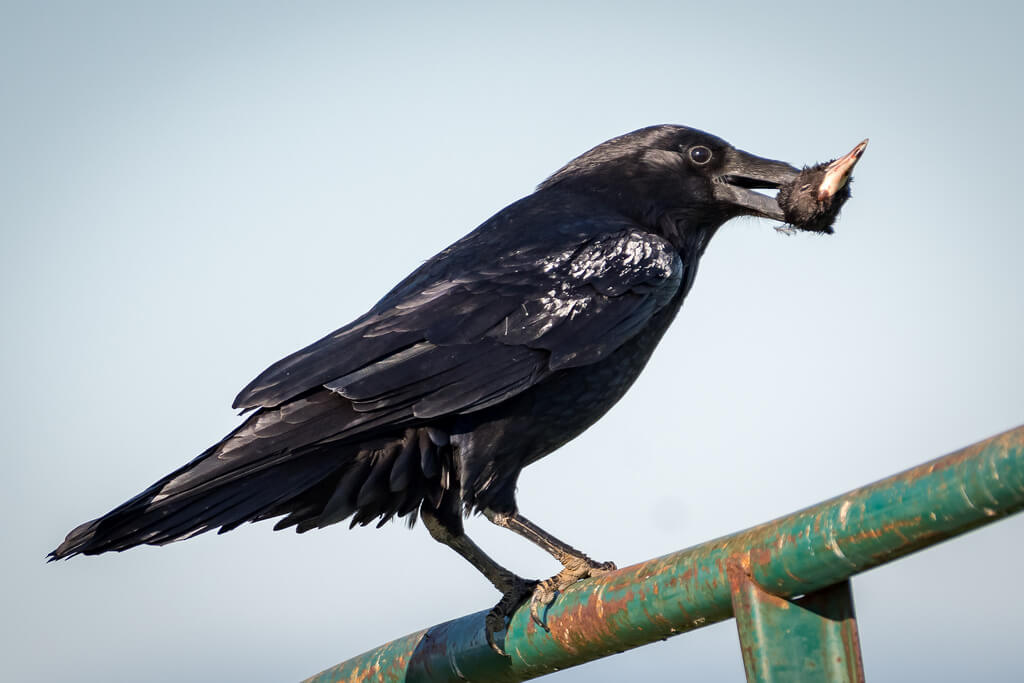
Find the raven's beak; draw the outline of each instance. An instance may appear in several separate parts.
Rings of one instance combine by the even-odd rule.
[[[869,139],[865,139],[847,154],[832,162],[827,166],[825,176],[818,190],[817,199],[823,201],[832,197],[847,183],[854,167],[866,148]]]
[[[798,169],[784,162],[761,158],[738,149],[728,149],[721,174],[714,179],[713,192],[715,198],[740,208],[743,214],[759,216],[784,222],[785,217],[775,198],[753,191],[753,189],[777,189],[781,186],[793,182],[799,173]]]

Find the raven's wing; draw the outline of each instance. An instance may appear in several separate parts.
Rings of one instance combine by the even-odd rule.
[[[538,241],[534,246],[482,251],[487,242],[469,239],[457,243],[412,275],[362,318],[271,366],[239,394],[235,408],[274,407],[312,389],[323,386],[351,400],[356,411],[422,419],[478,410],[502,401],[530,387],[557,370],[597,362],[629,340],[680,290],[684,264],[668,242],[619,220],[616,231],[582,235],[573,230],[560,230],[557,240]]]

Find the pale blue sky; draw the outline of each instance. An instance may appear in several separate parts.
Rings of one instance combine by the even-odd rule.
[[[359,315],[410,269],[531,188],[574,155],[609,137],[655,122],[701,127],[751,152],[800,164],[839,155],[870,135],[851,200],[833,237],[777,234],[767,220],[736,220],[717,235],[684,310],[630,395],[586,435],[526,471],[519,485],[523,513],[596,558],[629,564],[740,529],[826,498],[1024,422],[1024,309],[1021,281],[1021,10],[1013,3],[536,3],[447,5],[342,3],[99,3],[0,3],[0,290],[5,368],[2,603],[0,668],[6,681],[297,680],[391,638],[493,604],[498,595],[471,567],[419,529],[332,529],[299,536],[258,525],[173,545],[44,566],[43,558],[73,526],[110,509],[202,450],[237,424],[229,405],[236,391],[269,363]],[[1012,519],[857,578],[854,587],[868,677],[874,681],[1018,681],[1021,601],[1005,588],[1019,581],[1024,519]],[[553,676],[555,681],[743,680],[735,627],[729,622]],[[498,559],[525,575],[548,576],[558,568],[536,549],[477,518],[468,529]]]

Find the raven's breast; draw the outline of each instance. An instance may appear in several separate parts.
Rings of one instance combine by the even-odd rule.
[[[470,508],[514,509],[514,490],[520,469],[547,455],[583,432],[607,412],[628,390],[648,362],[654,349],[678,311],[685,294],[685,289],[659,312],[645,329],[602,361],[561,371],[511,400],[489,409],[464,416],[457,421],[452,431],[464,501]]]

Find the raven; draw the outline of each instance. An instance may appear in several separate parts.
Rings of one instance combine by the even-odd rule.
[[[494,638],[516,607],[531,596],[531,614],[543,626],[536,611],[572,582],[612,569],[548,534],[519,513],[514,496],[519,471],[579,435],[611,408],[637,378],[692,286],[700,257],[723,222],[742,215],[788,220],[777,199],[752,190],[783,188],[792,215],[807,215],[819,232],[832,223],[845,197],[839,196],[863,147],[833,163],[809,185],[796,167],[746,153],[707,133],[683,126],[659,125],[634,131],[595,146],[553,174],[532,194],[508,206],[418,268],[360,318],[270,366],[239,393],[232,406],[250,414],[239,427],[203,453],[109,513],[72,530],[49,560],[175,542],[218,527],[221,534],[246,522],[279,517],[275,530],[294,526],[299,533],[351,519],[350,526],[405,517],[411,526],[419,516],[431,535],[470,561],[504,596],[487,617],[487,640],[500,652]],[[475,511],[534,542],[564,565],[557,575],[542,582],[527,581],[494,562],[464,532],[462,518]]]

